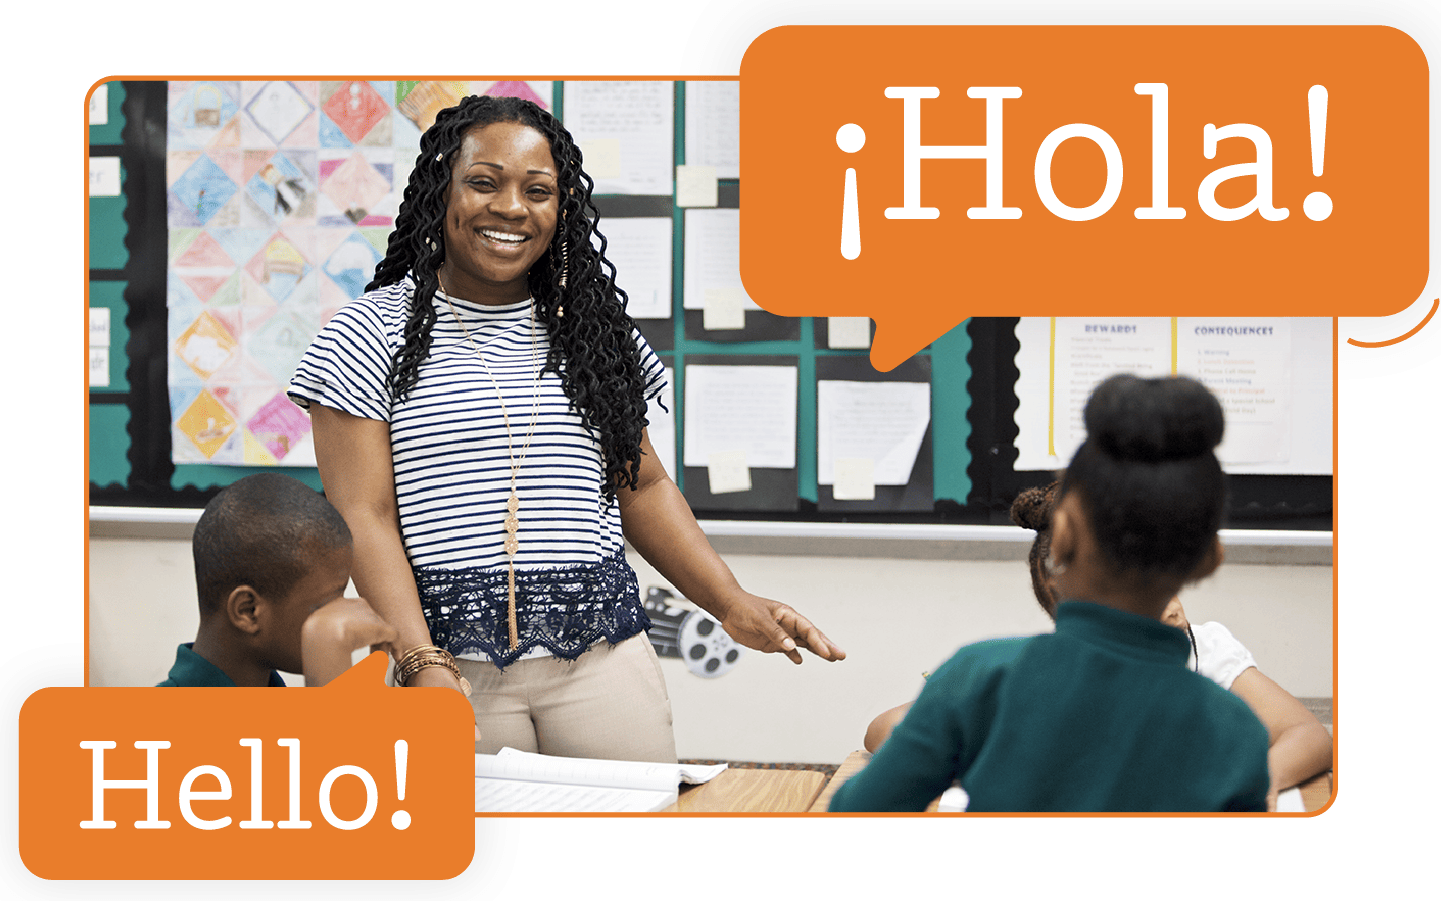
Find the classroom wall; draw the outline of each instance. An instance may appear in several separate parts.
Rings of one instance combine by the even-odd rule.
[[[914,697],[922,682],[921,673],[933,669],[959,645],[984,638],[1044,631],[1051,625],[1032,598],[1026,565],[1018,560],[950,560],[818,555],[791,556],[725,553],[727,561],[747,590],[791,603],[817,624],[850,655],[844,662],[829,663],[810,657],[799,667],[780,656],[750,652],[728,673],[710,680],[692,675],[679,659],[662,659],[673,705],[678,751],[681,757],[771,762],[837,763],[860,745],[866,724],[877,713]],[[91,685],[148,685],[164,679],[178,642],[193,640],[197,621],[189,540],[95,537],[90,541],[89,680]],[[1332,697],[1333,630],[1332,569],[1329,565],[1232,564],[1183,596],[1191,620],[1223,622],[1253,651],[1262,671],[1299,697]],[[642,560],[632,554],[642,589],[668,585]]]

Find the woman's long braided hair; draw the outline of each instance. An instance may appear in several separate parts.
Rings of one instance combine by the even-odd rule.
[[[566,394],[601,448],[604,490],[612,496],[621,486],[636,487],[640,465],[640,439],[647,419],[643,376],[625,292],[615,285],[615,267],[605,256],[607,241],[596,227],[598,212],[592,200],[593,181],[582,169],[582,154],[561,122],[534,103],[514,97],[471,96],[437,114],[435,124],[421,135],[419,155],[406,187],[387,250],[366,290],[397,284],[410,274],[417,286],[402,345],[392,360],[390,387],[395,396],[402,396],[417,383],[420,366],[429,354],[436,315],[433,299],[440,282],[437,274],[445,260],[444,222],[453,158],[467,132],[497,122],[516,122],[533,128],[546,137],[558,172],[560,212],[553,244],[527,275],[537,317],[550,337],[545,370],[559,373]],[[591,243],[592,232],[598,240],[599,250]]]

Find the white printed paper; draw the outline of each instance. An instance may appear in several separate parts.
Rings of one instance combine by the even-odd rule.
[[[1169,373],[1174,352],[1174,371],[1198,378],[1215,391],[1227,414],[1226,438],[1217,453],[1227,472],[1250,474],[1331,474],[1333,455],[1333,321],[1322,318],[1186,318],[1155,320],[1167,324],[1144,351],[1137,351],[1137,342],[1115,354],[1103,342],[1077,343],[1077,323],[1103,324],[1130,320],[1055,319],[1054,341],[1051,318],[1020,318],[1017,328],[1017,470],[1052,470],[1065,466],[1081,440],[1079,414],[1089,389],[1077,393],[1076,374],[1089,367],[1091,385],[1112,371],[1126,370],[1149,376]]]
[[[683,309],[704,310],[707,289],[724,288],[737,288],[744,292],[739,269],[739,235],[740,211],[732,209],[687,209],[685,213],[685,263],[683,289]],[[761,310],[746,294],[744,302],[744,310]]]
[[[686,467],[708,467],[712,454],[741,450],[745,452],[748,467],[795,469],[796,415],[798,369],[794,366],[716,365],[689,365],[685,371],[685,421],[683,460]]]
[[[1022,318],[1017,333],[1023,344],[1017,359],[1019,368],[1024,354],[1026,364],[1017,383],[1018,411],[1017,470],[1043,470],[1064,467],[1084,440],[1083,408],[1095,386],[1112,374],[1126,371],[1146,378],[1172,374],[1171,319],[1162,317]]]
[[[656,397],[649,400],[647,407],[647,434],[658,460],[673,479],[675,475],[676,441],[674,419],[674,370],[666,366],[665,371],[666,386]]]
[[[119,157],[107,156],[89,157],[89,196],[119,196],[121,192],[121,169]]]
[[[89,307],[88,311],[89,319],[89,338],[88,343],[90,347],[109,347],[111,342],[111,324],[110,309],[106,307]]]
[[[600,222],[600,230],[607,240],[606,257],[616,266],[616,284],[626,292],[628,299],[627,312],[636,319],[663,319],[671,316],[672,274],[672,219],[658,217],[610,218]]]
[[[873,461],[873,483],[879,485],[903,485],[907,483],[930,420],[930,384],[925,382],[819,380],[817,384],[817,473],[819,484],[834,485],[836,481],[836,462],[841,459],[865,459]]]
[[[91,94],[88,107],[88,124],[91,126],[108,124],[108,84],[103,83],[95,87]]]
[[[90,387],[106,387],[110,386],[109,371],[109,347],[89,347],[89,370],[88,383]]]
[[[564,87],[564,123],[587,155],[585,168],[595,181],[594,194],[672,195],[674,92],[673,83],[665,81],[566,81]],[[591,166],[588,149],[598,140],[616,142],[619,171],[598,176]]]
[[[1283,318],[1182,318],[1177,321],[1177,372],[1192,376],[1207,386],[1222,404],[1226,420],[1225,437],[1216,454],[1223,463],[1280,463],[1288,461],[1291,444],[1292,360],[1291,320]]]
[[[685,123],[686,157],[688,163],[714,166],[718,178],[739,178],[739,81],[691,81],[685,83]]]

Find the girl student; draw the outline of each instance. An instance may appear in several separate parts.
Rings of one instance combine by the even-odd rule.
[[[970,811],[1264,811],[1268,800],[1267,732],[1244,701],[1187,667],[1191,646],[1185,634],[1160,620],[1181,586],[1213,573],[1223,557],[1217,537],[1225,505],[1225,479],[1214,453],[1225,427],[1220,404],[1201,384],[1188,378],[1145,379],[1119,374],[1100,384],[1083,412],[1088,435],[1061,480],[1051,521],[1050,571],[1058,596],[1055,633],[989,641],[965,646],[929,677],[919,697],[866,767],[839,789],[830,803],[833,811],[921,810],[955,780],[967,791]]]
[[[1333,760],[1333,747],[1330,733],[1300,701],[1260,671],[1252,654],[1220,622],[1189,623],[1179,598],[1172,597],[1160,619],[1186,633],[1192,648],[1188,666],[1245,700],[1267,729],[1270,746],[1268,760],[1271,778],[1268,806],[1274,810],[1276,794],[1331,768]],[[1050,572],[1046,568],[1051,539],[1050,521],[1059,482],[1048,486],[1030,489],[1018,496],[1012,508],[1013,522],[1038,532],[1029,559],[1035,596],[1045,612],[1054,619],[1058,599]]]
[[[1185,632],[1192,648],[1188,666],[1245,700],[1267,729],[1270,744],[1268,763],[1271,778],[1267,809],[1274,809],[1277,794],[1332,768],[1333,745],[1329,731],[1300,701],[1260,671],[1252,654],[1220,622],[1190,623],[1178,598],[1172,598],[1160,620]],[[1018,495],[1011,508],[1011,518],[1017,525],[1037,532],[1028,560],[1036,600],[1053,620],[1059,600],[1047,562],[1051,545],[1051,517],[1060,484],[1057,480],[1045,486],[1030,488]],[[885,711],[872,721],[865,736],[865,749],[874,752],[910,708],[910,703]]]

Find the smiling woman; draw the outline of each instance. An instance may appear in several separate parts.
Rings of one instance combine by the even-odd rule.
[[[831,661],[845,656],[792,607],[745,592],[705,539],[683,498],[654,455],[645,432],[646,401],[664,388],[664,369],[625,311],[626,295],[616,284],[579,149],[561,124],[534,104],[513,98],[471,97],[441,114],[425,134],[387,250],[365,295],[339,312],[310,347],[291,381],[290,397],[311,412],[317,460],[325,490],[356,536],[354,579],[359,590],[396,630],[397,678],[401,685],[449,687],[469,691],[480,736],[476,750],[492,752],[504,746],[562,756],[675,761],[670,705],[625,547],[626,539],[679,590],[714,615],[738,642],[800,661],[799,647]]]

